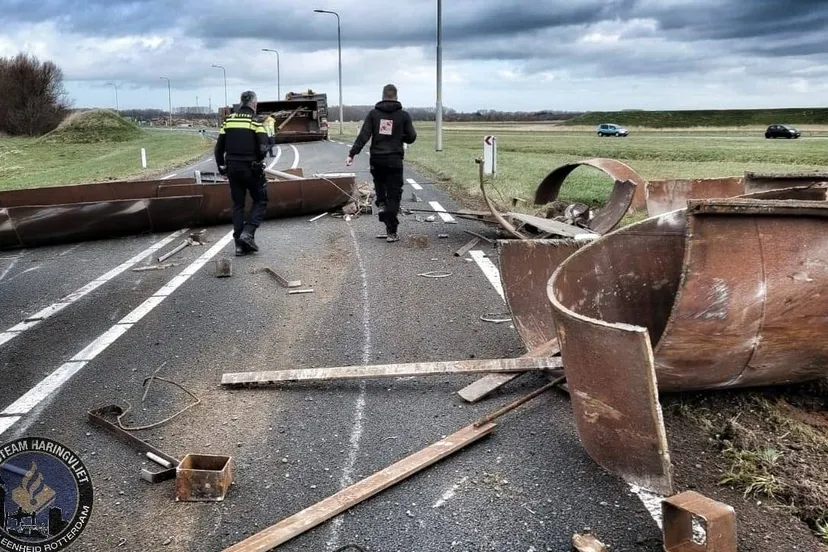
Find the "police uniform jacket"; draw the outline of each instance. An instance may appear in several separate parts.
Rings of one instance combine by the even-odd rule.
[[[265,159],[266,155],[269,150],[268,135],[263,125],[254,119],[255,112],[247,106],[242,106],[239,110],[226,118],[220,130],[219,135],[214,151],[214,155],[217,165],[221,167],[233,162],[260,162]]]

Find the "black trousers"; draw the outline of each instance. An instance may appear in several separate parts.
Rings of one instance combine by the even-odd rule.
[[[399,223],[398,216],[403,189],[403,167],[376,165],[372,163],[370,168],[373,179],[376,193],[376,203],[380,210],[380,221],[384,222],[388,233],[396,233]]]
[[[234,229],[233,236],[237,240],[241,234],[246,231],[253,235],[261,223],[267,207],[267,183],[264,171],[254,170],[251,162],[228,162],[227,172],[233,205],[233,213],[232,217]],[[249,219],[245,221],[244,213],[247,193],[251,195],[252,205]]]

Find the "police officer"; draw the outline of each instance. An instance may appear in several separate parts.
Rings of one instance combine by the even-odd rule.
[[[215,160],[220,174],[228,177],[233,205],[233,214],[234,236],[237,257],[259,250],[254,237],[266,211],[267,203],[267,181],[265,175],[263,162],[269,149],[268,136],[263,125],[254,119],[257,106],[257,95],[252,91],[246,91],[241,94],[241,105],[236,111],[226,118],[222,126],[214,151]],[[245,222],[244,215],[246,195],[249,191],[252,202],[249,220]]]
[[[376,201],[379,211],[379,218],[386,226],[388,242],[398,241],[397,230],[399,222],[398,215],[403,188],[403,172],[404,144],[412,144],[417,136],[410,114],[402,108],[402,104],[397,99],[397,89],[392,83],[383,87],[383,97],[368,114],[346,160],[346,166],[350,166],[370,138],[370,168],[376,190]]]

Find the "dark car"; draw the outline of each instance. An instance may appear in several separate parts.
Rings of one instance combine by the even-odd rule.
[[[776,138],[782,138],[795,139],[801,136],[800,131],[795,128],[788,125],[780,124],[775,124],[769,126],[765,132],[765,139]]]

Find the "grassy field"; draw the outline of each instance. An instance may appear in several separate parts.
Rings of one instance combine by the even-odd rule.
[[[741,175],[746,171],[788,172],[825,169],[828,164],[828,132],[813,131],[811,135],[795,140],[765,140],[762,133],[743,129],[731,132],[632,132],[628,138],[599,138],[591,131],[572,131],[565,127],[541,123],[492,125],[488,124],[462,123],[444,125],[442,153],[435,152],[435,134],[432,122],[416,124],[419,134],[417,142],[407,150],[406,158],[430,178],[434,179],[459,198],[474,200],[480,197],[476,158],[482,156],[482,137],[490,133],[498,137],[498,175],[487,184],[494,190],[491,195],[502,207],[513,197],[531,199],[537,186],[546,175],[559,165],[593,157],[605,157],[623,161],[647,179],[692,177],[696,178]],[[561,199],[599,206],[607,200],[612,183],[598,171],[580,167],[566,180]],[[348,123],[344,141],[352,142],[358,128],[357,123]],[[338,140],[335,131],[331,139]]]
[[[0,136],[0,190],[84,183],[97,181],[153,177],[196,159],[212,148],[213,142],[194,133],[175,132],[160,130],[143,130],[106,110],[96,110],[77,116],[71,116],[52,132],[40,138],[12,138]],[[146,150],[148,168],[142,169],[141,148]]]
[[[568,126],[588,125],[593,126],[603,123],[613,123],[638,127],[668,128],[710,127],[759,126],[764,128],[771,124],[812,125],[828,125],[828,108],[784,108],[780,109],[723,110],[639,111],[635,110],[611,112],[590,112],[568,120],[564,124]]]

